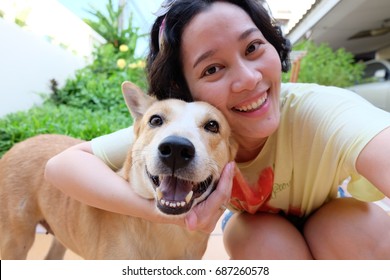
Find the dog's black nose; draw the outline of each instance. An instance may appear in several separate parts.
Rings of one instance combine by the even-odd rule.
[[[158,147],[159,152],[159,156],[162,161],[165,164],[174,171],[174,170],[185,166],[194,158],[195,154],[195,148],[191,141],[186,138],[177,136],[168,136],[162,141]]]

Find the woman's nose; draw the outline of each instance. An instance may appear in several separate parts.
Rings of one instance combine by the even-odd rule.
[[[233,80],[232,85],[232,91],[235,92],[240,92],[246,90],[252,90],[256,88],[257,84],[261,81],[262,77],[260,70],[255,67],[254,62],[240,62],[232,73]]]

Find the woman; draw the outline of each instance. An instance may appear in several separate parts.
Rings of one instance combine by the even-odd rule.
[[[337,88],[298,84],[281,85],[281,72],[287,70],[289,46],[258,0],[178,0],[166,2],[162,13],[156,20],[151,33],[151,44],[147,67],[151,92],[161,99],[169,97],[206,101],[220,109],[228,120],[239,146],[236,162],[238,167],[235,174],[232,162],[226,166],[216,190],[205,202],[197,206],[182,220],[152,216],[151,203],[138,197],[126,187],[126,183],[112,171],[119,167],[124,157],[114,157],[129,147],[128,138],[131,128],[71,148],[50,160],[46,168],[46,178],[57,187],[73,197],[88,204],[108,210],[165,223],[176,223],[191,229],[211,232],[222,213],[219,206],[228,205],[237,211],[227,224],[224,234],[225,247],[231,259],[390,259],[390,218],[382,209],[371,203],[360,201],[380,199],[383,195],[390,196],[390,174],[387,170],[390,163],[390,115],[374,107],[353,93]],[[358,200],[351,198],[336,199],[338,186],[350,175],[351,179],[349,190]],[[114,148],[109,144],[122,142]]]

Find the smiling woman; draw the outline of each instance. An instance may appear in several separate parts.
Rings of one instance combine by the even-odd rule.
[[[311,84],[281,84],[281,71],[288,71],[290,45],[259,0],[177,0],[165,2],[151,30],[150,49],[147,61],[147,74],[150,87],[149,93],[159,99],[176,98],[188,101],[205,101],[217,108],[227,119],[238,147],[234,175],[230,163],[226,167],[213,193],[179,220],[162,220],[150,213],[143,213],[142,202],[130,194],[120,210],[116,201],[106,201],[107,185],[111,184],[110,193],[121,193],[110,182],[118,179],[102,162],[109,163],[111,156],[123,152],[124,146],[114,147],[112,143],[121,142],[122,133],[115,133],[95,139],[81,147],[75,147],[56,156],[47,166],[47,179],[63,191],[80,199],[90,198],[92,194],[99,198],[90,202],[99,207],[105,207],[111,211],[121,211],[159,222],[178,223],[192,230],[211,232],[221,216],[221,205],[226,205],[226,196],[230,197],[228,205],[235,213],[226,225],[224,235],[226,251],[232,259],[390,259],[390,218],[383,210],[370,202],[390,195],[390,178],[386,169],[390,164],[390,114],[378,109],[348,90]],[[350,175],[352,179],[348,188],[354,198],[337,198],[338,186]],[[92,165],[105,174],[104,180],[94,181],[86,166]],[[97,148],[106,151],[104,158],[99,158],[94,152]],[[81,157],[85,160],[83,166],[78,162]],[[127,133],[132,134],[134,128],[128,128]],[[105,202],[100,206],[100,198]]]

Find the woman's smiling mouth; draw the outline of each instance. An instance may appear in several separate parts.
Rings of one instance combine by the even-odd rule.
[[[264,94],[266,95],[263,95],[255,101],[251,102],[253,103],[248,104],[238,107],[233,107],[233,110],[241,112],[250,112],[254,111],[258,109],[266,102],[268,97],[268,93]]]

